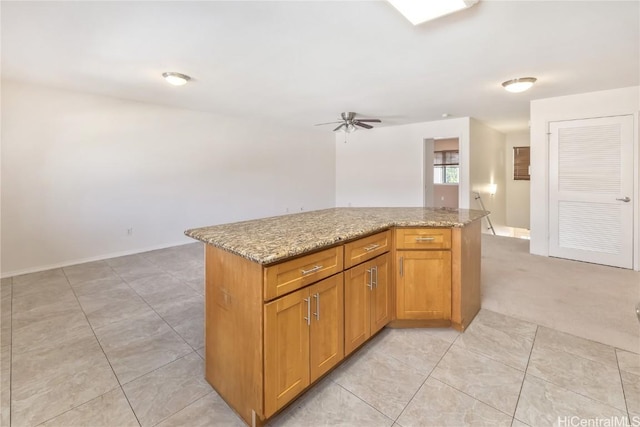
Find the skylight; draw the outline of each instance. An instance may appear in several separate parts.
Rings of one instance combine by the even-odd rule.
[[[414,25],[418,25],[425,22],[456,12],[475,5],[480,0],[386,0],[393,6]]]

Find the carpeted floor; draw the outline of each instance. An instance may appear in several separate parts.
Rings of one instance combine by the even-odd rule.
[[[529,241],[501,236],[483,235],[482,248],[482,307],[497,312],[636,353],[640,352],[640,326],[635,313],[635,306],[640,300],[640,272],[562,259],[542,257],[529,254]]]

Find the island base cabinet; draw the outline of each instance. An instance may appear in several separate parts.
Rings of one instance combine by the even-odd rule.
[[[265,417],[270,417],[301,393],[306,387],[342,360],[344,356],[343,337],[343,276],[341,272],[314,285],[280,298],[265,305],[264,314],[265,337],[264,342],[265,365],[264,401]]]
[[[349,354],[365,342],[373,335],[385,326],[391,320],[390,305],[391,290],[389,276],[389,254],[385,254],[345,271],[345,317],[344,321],[345,329],[345,355]]]
[[[445,320],[451,320],[451,251],[398,251],[396,282],[396,319]]]

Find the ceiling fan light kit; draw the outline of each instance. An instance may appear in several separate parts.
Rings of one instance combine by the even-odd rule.
[[[513,93],[518,93],[523,92],[531,88],[537,79],[533,77],[521,77],[523,78],[518,78],[506,81],[502,83],[503,88],[506,90]]]
[[[420,1],[414,0],[386,0],[395,8],[407,19],[414,25],[418,25],[423,23],[470,7],[476,4],[480,0],[424,0]]]

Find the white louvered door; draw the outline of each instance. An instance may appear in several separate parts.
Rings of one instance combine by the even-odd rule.
[[[550,122],[549,215],[549,255],[559,257],[626,268],[633,267],[633,163],[633,117],[629,115],[591,119]]]

